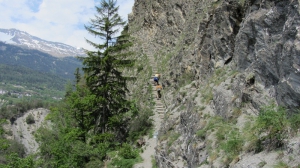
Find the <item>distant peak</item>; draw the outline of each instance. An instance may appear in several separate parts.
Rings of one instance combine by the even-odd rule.
[[[8,44],[15,45],[26,48],[38,50],[42,52],[47,53],[53,56],[58,57],[79,56],[84,56],[85,54],[82,48],[78,47],[76,48],[72,46],[63,43],[57,42],[48,41],[35,36],[33,36],[26,32],[13,28],[8,29],[4,29],[0,28],[0,41],[1,41]]]

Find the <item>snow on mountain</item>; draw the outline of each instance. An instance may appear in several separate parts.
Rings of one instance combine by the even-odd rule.
[[[83,50],[84,49],[78,48],[72,47],[72,46],[57,42],[55,42],[47,41],[31,35],[26,32],[15,29],[1,29],[0,27],[0,41],[1,41],[7,44],[16,45],[20,47],[24,47],[26,48],[38,50],[49,54],[56,57],[78,56],[84,56],[85,54]]]

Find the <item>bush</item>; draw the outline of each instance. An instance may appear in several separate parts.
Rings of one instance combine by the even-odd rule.
[[[134,159],[114,159],[111,164],[115,167],[118,168],[132,168],[133,166],[136,162],[136,160]]]
[[[26,118],[26,122],[27,124],[31,124],[35,123],[34,116],[31,114],[29,114]]]
[[[94,160],[89,162],[85,165],[85,168],[91,168],[100,167],[104,167],[104,163],[102,161],[98,160]]]
[[[233,131],[229,132],[228,137],[227,137],[225,142],[221,144],[223,145],[221,146],[224,151],[228,154],[238,155],[240,151],[242,151],[243,144],[243,140],[238,130],[231,130]]]
[[[129,127],[130,127],[129,135],[128,140],[134,142],[140,137],[145,135],[150,131],[152,124],[150,117],[152,114],[152,113],[151,109],[142,109],[144,110],[140,110],[138,116],[134,117],[136,118],[132,120]]]
[[[196,132],[197,137],[201,139],[201,140],[205,140],[206,136],[206,130],[205,129],[201,129]]]
[[[267,147],[267,149],[282,147],[284,138],[286,138],[287,134],[286,134],[288,127],[288,122],[286,114],[286,110],[282,107],[278,107],[273,104],[270,105],[265,107],[261,110],[256,122],[254,129],[258,130],[257,131],[257,136],[259,137],[258,142],[259,140],[258,144],[262,144],[263,147]]]
[[[295,114],[289,118],[289,120],[291,127],[294,131],[297,131],[300,127],[300,114]]]
[[[138,152],[139,151],[132,149],[131,145],[130,145],[126,143],[124,143],[122,148],[121,148],[119,153],[120,155],[121,156],[126,159],[134,159],[138,156]]]

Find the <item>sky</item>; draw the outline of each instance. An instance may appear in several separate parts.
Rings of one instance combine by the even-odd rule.
[[[94,6],[99,6],[101,0],[0,0],[0,28],[8,29],[13,28],[26,32],[32,35],[48,41],[59,42],[67,44],[77,48],[80,47],[87,49],[93,49],[90,45],[86,43],[85,38],[94,41],[94,36],[91,35],[85,30],[84,25],[89,25],[90,20],[95,18],[96,11]],[[116,0],[119,7],[119,15],[126,21],[129,13],[131,13],[134,0]]]

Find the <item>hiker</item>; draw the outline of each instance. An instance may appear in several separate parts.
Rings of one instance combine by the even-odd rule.
[[[157,99],[158,101],[161,97],[161,93],[162,87],[158,82],[155,88],[155,89],[157,92]]]
[[[157,85],[159,82],[160,74],[156,73],[154,77],[154,83]]]

